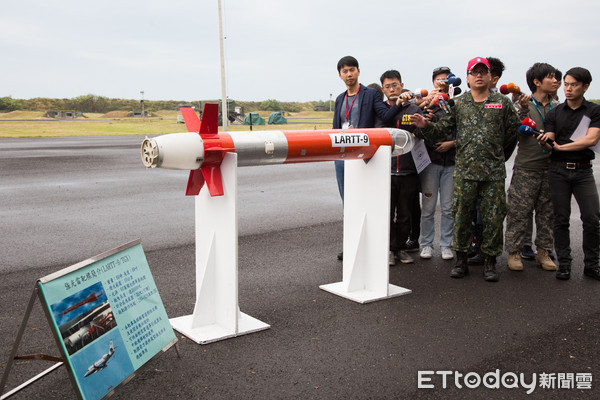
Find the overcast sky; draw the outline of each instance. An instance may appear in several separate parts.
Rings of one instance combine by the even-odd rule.
[[[506,70],[499,84],[513,82],[528,93],[524,72],[535,62],[548,62],[564,72],[575,66],[588,67],[594,79],[586,95],[587,99],[600,99],[600,0],[504,0],[495,2],[458,0],[453,1],[315,0],[290,1],[278,0],[222,0],[223,6],[228,98],[255,102],[269,99],[296,101],[327,100],[345,90],[335,67],[341,56],[352,55],[360,61],[361,83],[378,82],[381,73],[389,69],[400,70],[406,88],[431,87],[431,69],[444,64],[465,81],[466,61],[476,56],[496,56],[506,64]],[[217,0],[100,0],[20,0],[3,2],[0,11],[0,95],[20,99],[39,97],[68,98],[91,94],[113,98],[140,99],[142,90],[149,100],[190,100],[217,99],[221,97],[219,38]]]

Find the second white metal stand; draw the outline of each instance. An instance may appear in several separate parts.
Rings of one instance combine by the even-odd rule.
[[[390,219],[390,193],[391,147],[381,146],[367,164],[361,160],[350,160],[345,162],[344,189],[343,281],[319,286],[320,288],[345,298],[361,303],[371,302],[411,293],[411,290],[389,284],[389,266],[388,262]]]

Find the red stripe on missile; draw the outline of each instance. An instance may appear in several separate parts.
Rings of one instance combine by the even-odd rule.
[[[407,131],[389,128],[308,130],[286,131],[269,131],[218,133],[218,104],[206,103],[201,122],[192,108],[181,109],[188,131],[199,135],[198,141],[187,133],[166,135],[153,139],[146,139],[142,145],[142,160],[147,167],[160,167],[174,169],[191,169],[185,195],[198,195],[205,182],[211,196],[223,195],[223,184],[220,167],[226,152],[237,152],[239,165],[254,165],[366,159],[371,158],[380,146],[391,146],[397,155],[409,152],[414,144],[412,135]]]

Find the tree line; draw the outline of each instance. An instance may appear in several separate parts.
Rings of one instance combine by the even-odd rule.
[[[0,97],[0,112],[8,112],[17,110],[28,111],[45,111],[49,110],[66,111],[76,111],[84,113],[107,113],[111,111],[141,111],[141,100],[111,98],[89,94],[69,99],[40,98],[24,99],[14,99],[10,97]],[[302,103],[298,102],[281,102],[272,98],[261,102],[245,101],[235,101],[234,105],[243,107],[245,112],[266,111],[277,111],[294,112],[318,110],[329,110],[329,101],[315,101]],[[201,111],[206,101],[144,100],[144,109],[149,112],[155,112],[161,110],[177,110],[181,105],[192,106]]]

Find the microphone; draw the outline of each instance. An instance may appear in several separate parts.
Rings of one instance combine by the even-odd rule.
[[[507,86],[508,91],[515,94],[519,95],[522,94],[520,90],[520,87],[516,85],[513,83],[509,83]]]
[[[454,86],[459,86],[462,82],[462,80],[458,77],[452,73],[450,73],[445,79],[441,80],[441,81]]]
[[[434,106],[438,107],[444,111],[447,114],[451,113],[451,111],[448,103],[449,97],[447,94],[443,93],[435,97],[433,102]]]
[[[537,127],[537,123],[533,120],[530,118],[528,117],[522,120],[521,124],[524,125],[528,126],[534,129]]]
[[[454,88],[453,94],[454,96],[458,96],[462,91],[460,87],[454,87],[453,90]]]
[[[406,106],[409,104],[414,104],[417,100],[421,100],[427,96],[429,92],[425,89],[424,89],[419,88],[414,91],[410,92],[411,97],[409,101],[404,101],[401,105]]]
[[[498,89],[502,94],[507,95],[510,93],[512,93],[516,95],[518,95],[522,94],[520,90],[520,87],[514,84],[514,83],[510,83],[506,85],[500,85],[502,86]]]
[[[527,125],[521,125],[519,129],[519,132],[524,135],[528,136],[532,136],[532,135],[536,137],[540,136],[542,133]],[[553,148],[555,141],[551,139],[547,139],[547,143],[551,146],[552,146]]]
[[[440,101],[445,101],[446,103],[449,99],[449,98],[448,94],[444,93],[440,93],[442,94],[437,95],[434,100],[433,103],[437,107]]]
[[[420,100],[427,96],[429,92],[425,89],[424,89],[419,88],[412,92],[412,98]]]

